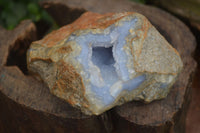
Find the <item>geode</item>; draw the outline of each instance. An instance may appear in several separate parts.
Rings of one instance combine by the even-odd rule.
[[[132,100],[140,100],[147,103],[153,100],[160,99],[166,97],[169,92],[171,87],[175,81],[183,66],[179,53],[173,48],[147,19],[147,18],[140,14],[131,12],[119,13],[109,13],[102,15],[96,13],[86,12],[81,17],[71,24],[70,24],[50,33],[41,40],[32,43],[27,53],[27,58],[28,68],[30,72],[44,81],[47,85],[52,93],[58,97],[65,100],[73,106],[81,109],[84,113],[89,115],[93,114],[97,115],[117,105],[119,105]]]

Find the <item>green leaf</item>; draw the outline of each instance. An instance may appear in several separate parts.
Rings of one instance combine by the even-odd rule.
[[[25,19],[31,19],[33,22],[46,21],[44,22],[56,28],[57,26],[55,22],[49,14],[37,4],[41,0],[0,0],[0,25],[1,25],[8,29],[12,29],[21,21]]]
[[[14,15],[12,14],[8,14],[6,18],[5,19],[6,26],[8,29],[12,29],[17,25],[20,20],[21,19],[19,19]]]
[[[12,11],[15,16],[16,14],[17,19],[19,19],[19,20],[25,17],[27,12],[26,9],[26,8],[25,4],[20,3],[16,3],[14,6],[13,8],[12,6]]]
[[[130,0],[137,3],[145,4],[147,0]]]
[[[29,3],[27,7],[28,7],[28,11],[32,14],[36,14],[34,15],[39,14],[39,6],[35,3]]]

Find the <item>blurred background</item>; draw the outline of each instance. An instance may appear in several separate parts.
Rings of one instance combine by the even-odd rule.
[[[0,0],[0,25],[9,30],[11,30],[15,28],[20,22],[21,21],[25,19],[31,19],[36,25],[36,26],[44,29],[48,29],[47,33],[48,32],[52,30],[59,28],[59,25],[55,23],[55,22],[52,18],[45,10],[41,8],[39,4],[42,0]],[[196,33],[196,32],[200,31],[200,0],[129,0],[141,4],[145,4],[158,7],[163,9],[169,12],[179,18],[186,23],[189,27],[193,28],[192,31]],[[196,37],[199,39],[199,36]]]
[[[49,32],[55,29],[59,28],[59,27],[48,13],[38,5],[41,0],[0,0],[0,25],[8,30],[12,30],[13,29],[23,20],[27,19],[31,19],[40,30],[39,29],[38,34],[40,39],[43,35],[44,34]]]
[[[21,21],[25,19],[30,19],[38,25],[44,22],[53,29],[58,28],[58,26],[48,14],[45,10],[40,7],[39,4],[42,0],[0,0],[0,25],[4,27],[9,30],[11,30]],[[129,0],[137,3],[150,5],[159,7],[175,15],[186,22],[200,30],[200,0]]]

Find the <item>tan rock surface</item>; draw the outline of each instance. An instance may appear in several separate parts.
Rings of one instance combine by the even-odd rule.
[[[119,105],[132,100],[141,100],[148,102],[166,97],[170,90],[170,88],[176,79],[183,66],[183,65],[178,53],[160,34],[150,23],[145,17],[137,13],[110,13],[102,15],[94,13],[88,12],[75,21],[75,22],[49,34],[41,40],[32,43],[27,55],[28,69],[47,84],[53,94],[65,100],[75,107],[80,108],[85,114],[99,114],[117,105]],[[112,47],[112,53],[115,63],[114,67],[118,77],[119,78],[108,86],[105,79],[103,78],[102,69],[99,70],[100,66],[92,64],[90,52],[84,54],[90,59],[87,63],[89,68],[85,67],[84,63],[79,60],[83,58],[79,56],[84,49],[82,44],[77,43],[79,38],[88,39],[85,35],[97,35],[110,36],[110,44],[105,44],[100,46],[106,49],[105,47]],[[128,35],[121,41],[125,42],[121,51],[123,52],[126,57],[120,61],[120,56],[117,52],[117,42],[122,40],[118,40],[124,33],[112,32],[116,29],[122,27],[121,32],[126,26],[127,22],[133,23],[128,30]],[[99,42],[92,41],[87,45],[89,51],[93,51],[93,48],[97,46]],[[120,67],[124,66],[122,60],[126,60],[124,63],[128,73],[123,76],[123,71]],[[105,95],[100,91],[96,92],[98,88],[99,90],[102,86],[106,86]],[[113,34],[120,34],[112,38]],[[91,87],[92,85],[96,86],[95,90]],[[107,95],[112,101],[107,100]],[[133,84],[135,87],[131,88],[129,87]],[[136,81],[136,85],[132,83]]]

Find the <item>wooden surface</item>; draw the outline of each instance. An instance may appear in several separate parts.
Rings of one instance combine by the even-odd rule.
[[[200,31],[197,29],[192,29],[193,32],[196,38],[197,42],[197,47],[195,51],[194,57],[198,64],[197,68],[192,85],[192,98],[191,103],[189,107],[186,119],[186,133],[199,133],[200,131],[200,99]]]
[[[200,81],[199,83],[200,79],[199,80],[200,76],[200,66],[198,66],[197,71],[195,75],[194,80],[192,87],[192,98],[191,103],[189,107],[186,119],[186,133],[199,133],[200,131],[200,125],[199,127],[200,123]]]
[[[0,132],[10,133],[14,132],[31,133],[57,132],[56,133],[68,132],[95,133],[115,132],[126,133],[132,132],[143,133],[147,132],[158,133],[183,133],[185,125],[185,118],[191,95],[190,87],[191,83],[191,76],[195,69],[196,64],[191,55],[194,51],[196,43],[194,38],[190,31],[183,23],[167,13],[156,8],[135,4],[126,0],[122,1],[118,0],[87,0],[83,1],[81,0],[65,1],[57,0],[53,2],[50,1],[42,3],[42,6],[54,17],[58,24],[62,25],[67,24],[73,21],[85,11],[89,10],[90,11],[102,13],[109,12],[136,11],[146,16],[161,33],[180,53],[184,64],[184,68],[177,81],[166,99],[155,101],[149,104],[145,104],[138,102],[131,102],[115,108],[99,116],[87,116],[83,114],[78,110],[73,108],[65,102],[56,97],[51,94],[46,86],[41,82],[28,75],[25,61],[20,61],[25,59],[25,52],[31,41],[35,40],[36,29],[30,21],[25,21],[13,31],[0,30],[0,37],[3,41],[0,42],[0,103],[1,110],[0,115]]]
[[[200,31],[200,1],[198,0],[150,0],[150,3],[153,4],[157,5],[157,6],[161,7],[170,12],[177,15],[178,16],[188,22],[193,26]]]
[[[78,110],[74,109],[65,102],[54,96],[50,93],[48,88],[41,82],[28,75],[23,74],[27,74],[26,63],[26,51],[28,47],[32,41],[36,39],[36,31],[35,27],[33,23],[29,21],[23,21],[17,28],[12,31],[0,30],[0,38],[4,39],[0,44],[1,55],[0,61],[2,65],[0,67],[0,112],[0,132],[5,133],[37,133],[61,132],[65,131],[70,132],[90,132],[99,133],[106,132],[103,123],[99,117],[93,116],[92,117],[84,115]],[[9,65],[17,65],[15,66],[7,66]],[[24,55],[23,57],[19,55]]]

